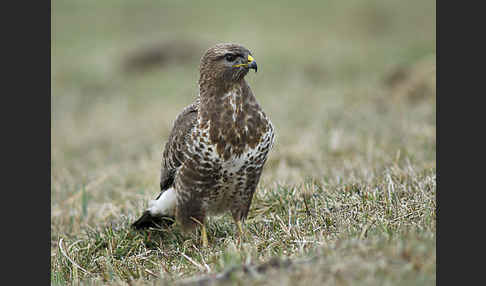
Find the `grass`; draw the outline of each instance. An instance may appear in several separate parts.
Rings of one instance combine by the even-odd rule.
[[[216,285],[321,285],[433,285],[436,281],[436,168],[435,1],[309,1],[298,5],[289,1],[287,6],[269,2],[248,1],[233,3],[218,1],[212,6],[187,1],[169,2],[145,1],[56,1],[52,2],[51,120],[51,280],[53,285],[79,284],[88,285],[138,285],[169,284],[202,285],[211,281]],[[249,74],[247,78],[257,98],[277,129],[276,147],[271,152],[245,225],[246,239],[238,246],[235,227],[230,216],[212,217],[208,220],[209,249],[200,247],[199,233],[182,234],[177,227],[149,232],[136,232],[128,227],[158,192],[161,152],[174,118],[196,96],[199,58],[211,44],[225,41],[239,42],[251,49],[259,66],[259,72]]]

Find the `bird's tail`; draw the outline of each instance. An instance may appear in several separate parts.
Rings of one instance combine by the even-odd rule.
[[[166,228],[173,224],[174,222],[174,218],[170,216],[155,216],[151,214],[148,210],[146,210],[139,219],[135,221],[132,225],[132,227],[138,230],[150,228],[150,227],[155,228]]]
[[[166,227],[170,226],[174,221],[174,210],[176,206],[176,194],[174,188],[169,188],[161,193],[155,200],[149,201],[149,206],[148,208],[137,221],[136,221],[131,225],[136,229],[145,229],[151,227],[155,228]]]

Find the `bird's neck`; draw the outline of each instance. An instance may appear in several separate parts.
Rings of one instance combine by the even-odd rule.
[[[224,85],[220,85],[209,83],[208,84],[200,83],[199,88],[200,110],[204,120],[214,120],[218,117],[222,117],[225,113],[227,116],[230,112],[233,117],[240,112],[249,112],[252,110],[260,108],[247,82],[243,78],[239,81]]]

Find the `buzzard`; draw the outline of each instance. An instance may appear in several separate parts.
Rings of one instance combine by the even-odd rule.
[[[175,221],[184,231],[188,231],[200,224],[202,244],[207,247],[207,236],[204,224],[206,215],[214,215],[229,211],[238,227],[239,236],[243,234],[241,222],[246,218],[268,154],[274,143],[274,127],[254,96],[245,78],[250,69],[257,71],[257,65],[250,51],[241,45],[230,43],[221,43],[207,50],[200,61],[199,94],[193,103],[185,108],[176,118],[163,152],[160,187],[161,192],[156,199],[149,202],[149,207],[132,226],[137,229],[160,226],[165,217],[175,217]]]

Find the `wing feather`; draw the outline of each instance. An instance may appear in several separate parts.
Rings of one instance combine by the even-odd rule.
[[[160,187],[162,192],[173,186],[175,176],[177,169],[181,166],[184,161],[184,154],[186,150],[186,141],[189,137],[191,130],[196,122],[197,115],[199,107],[199,98],[197,98],[195,102],[187,107],[177,116],[167,142],[166,142],[163,153],[162,160]]]

